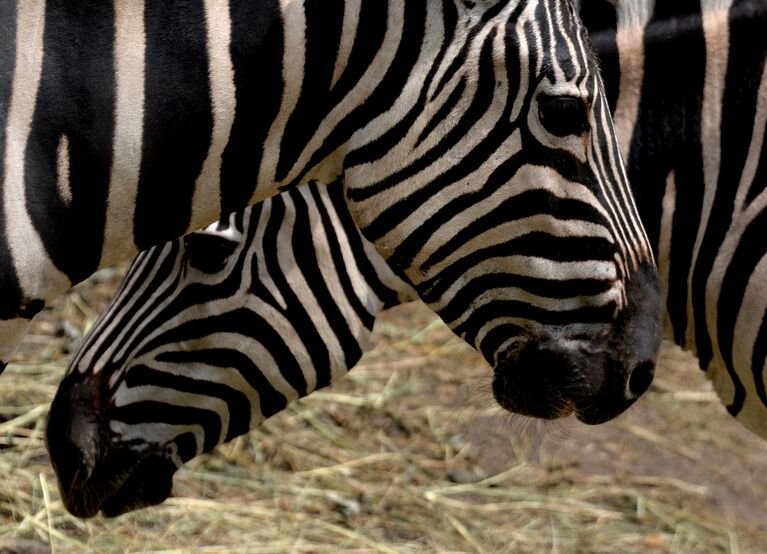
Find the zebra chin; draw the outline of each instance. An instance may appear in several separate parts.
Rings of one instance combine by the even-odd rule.
[[[633,274],[626,287],[627,306],[612,323],[610,332],[604,336],[595,338],[580,337],[567,340],[556,338],[516,342],[512,348],[498,354],[492,387],[495,399],[506,410],[526,416],[545,419],[555,419],[574,415],[585,424],[599,424],[611,420],[631,406],[651,385],[661,338],[661,303],[656,273],[650,268],[641,268]]]
[[[142,442],[138,445],[118,444],[113,439],[104,416],[102,396],[97,393],[99,388],[86,380],[71,387],[61,387],[52,404],[46,432],[46,441],[65,507],[72,515],[82,518],[89,518],[101,513],[110,518],[141,508],[160,504],[170,496],[174,475],[178,468],[167,448]]]

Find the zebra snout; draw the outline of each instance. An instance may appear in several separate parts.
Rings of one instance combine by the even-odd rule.
[[[94,470],[100,462],[99,458],[104,449],[102,444],[105,438],[95,417],[93,408],[94,396],[91,388],[78,383],[63,395],[60,389],[51,407],[46,433],[46,442],[52,464],[56,472],[63,500],[68,510],[74,515],[85,518],[95,516],[100,507],[89,494],[84,493],[89,487]]]
[[[627,307],[617,321],[610,345],[613,358],[619,362],[625,372],[625,397],[634,401],[648,389],[652,381],[662,333],[662,301],[656,272],[651,267],[643,266],[632,274],[626,285]]]
[[[508,356],[501,355],[495,373],[493,384],[494,395],[499,404],[509,411],[527,416],[546,419],[554,419],[567,416],[574,413],[579,420],[588,424],[603,423],[620,414],[632,404],[649,388],[654,372],[654,361],[648,360],[636,365],[628,365],[622,360],[615,358],[606,343],[595,344],[579,341],[544,340],[539,342],[532,342]]]
[[[110,405],[105,392],[99,382],[74,372],[61,384],[52,404],[46,434],[47,444],[53,467],[56,472],[63,502],[67,510],[77,517],[88,518],[100,512],[110,518],[134,509],[159,504],[171,494],[173,475],[178,468],[165,448],[152,442],[133,440],[123,441],[109,430]]]

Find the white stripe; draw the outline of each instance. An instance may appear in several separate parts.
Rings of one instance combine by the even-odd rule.
[[[228,4],[228,0],[205,0],[209,62],[210,89],[212,102],[213,127],[210,147],[201,172],[196,182],[192,205],[191,223],[188,232],[195,231],[218,216],[220,212],[220,187],[222,155],[229,139],[234,119],[236,101],[233,64],[230,53],[231,33],[231,21]]]
[[[57,150],[57,187],[60,199],[68,206],[71,203],[72,197],[70,178],[70,162],[68,137],[62,133],[59,139]]]
[[[144,2],[116,2],[115,7],[115,43],[114,48],[116,96],[113,153],[106,220],[105,238],[102,251],[101,266],[105,266],[126,257],[126,251],[136,251],[133,232],[133,221],[142,155],[145,90],[145,57],[146,41],[144,25]]]
[[[341,35],[331,83],[331,90],[335,86],[345,70],[351,55],[352,47],[355,41],[361,8],[361,0],[345,0],[344,5],[344,12]]]
[[[618,18],[618,28],[638,27],[644,27],[653,15],[655,0],[609,0],[615,4]]]
[[[658,245],[658,268],[663,306],[668,304],[669,285],[670,265],[670,254],[671,242],[673,234],[673,221],[676,205],[676,190],[675,175],[672,170],[667,177],[665,189],[662,204]],[[671,336],[672,330],[668,310],[664,310],[664,330]]]
[[[16,65],[13,76],[13,84],[7,119],[7,133],[4,174],[3,203],[7,241],[22,291],[28,297],[48,299],[56,296],[68,288],[71,284],[67,277],[57,269],[49,258],[41,239],[26,210],[25,175],[25,157],[40,81],[43,58],[43,39],[45,16],[45,0],[24,0],[17,3],[18,38],[16,42]]]
[[[701,136],[704,183],[703,203],[700,222],[693,250],[692,258],[687,280],[688,290],[692,290],[693,270],[695,266],[716,195],[719,177],[721,157],[720,151],[722,106],[729,51],[729,36],[728,15],[727,11],[703,12],[703,28],[706,50],[706,61],[701,118],[702,123]],[[687,344],[695,344],[694,318],[689,318],[685,337]],[[693,314],[692,296],[688,295],[687,314]],[[717,352],[718,346],[715,330],[711,337]]]
[[[280,146],[287,122],[297,104],[303,87],[306,43],[306,16],[303,2],[292,0],[281,0],[284,45],[282,65],[283,91],[280,109],[270,129],[262,148],[263,154],[259,171],[256,191],[252,200],[259,201],[267,198],[276,193],[276,172],[280,157]]]
[[[151,423],[131,424],[111,419],[109,423],[113,436],[112,441],[126,443],[132,441],[147,442],[165,445],[167,441],[172,440],[186,433],[194,434],[196,446],[195,457],[203,453],[205,430],[200,424],[178,425],[163,423]]]
[[[761,211],[764,205],[765,188],[752,201],[750,205],[746,206],[746,201],[749,191],[754,183],[757,169],[758,169],[765,141],[765,133],[767,129],[767,66],[763,71],[759,89],[757,94],[753,129],[750,144],[735,199],[735,210],[753,212],[752,206],[762,204],[751,217],[756,217]],[[763,187],[763,182],[757,184]]]
[[[644,70],[644,62],[643,27],[619,28],[616,35],[616,42],[619,60],[619,95],[616,102],[615,111],[613,116],[616,134],[623,159],[628,160],[631,141],[638,117]]]

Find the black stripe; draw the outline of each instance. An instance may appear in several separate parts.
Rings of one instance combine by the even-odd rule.
[[[763,315],[762,319],[759,323],[759,329],[752,353],[752,360],[751,369],[757,393],[763,405],[767,407],[767,393],[765,380],[767,377],[764,372],[765,364],[767,364],[767,318]]]
[[[653,13],[650,22],[662,21],[671,22],[678,17],[691,14],[696,15],[701,15],[701,4],[700,0],[675,0],[672,2],[666,1],[654,2]]]
[[[738,314],[741,308],[745,290],[756,266],[764,256],[764,248],[755,248],[754,245],[764,244],[764,238],[767,234],[767,211],[762,211],[746,228],[731,258],[721,285],[721,292],[716,304],[717,325],[719,350],[733,384],[734,390],[734,399],[728,408],[734,413],[739,412],[745,399],[745,390],[734,368],[733,355],[734,344],[737,339],[734,334]],[[710,350],[699,354],[702,367],[707,367],[711,357]],[[755,320],[752,325],[758,324]],[[707,354],[707,358],[702,357]]]
[[[306,277],[312,288],[312,292],[331,329],[337,337],[344,354],[344,363],[347,368],[351,367],[358,361],[362,354],[360,346],[342,313],[337,300],[330,291],[320,269],[317,253],[312,241],[307,239],[312,233],[307,205],[304,200],[295,193],[296,218],[292,240],[292,246],[298,270]],[[331,256],[337,269],[343,267],[343,263],[338,244],[332,238],[332,233],[328,241]],[[323,378],[322,382],[323,386],[330,383]],[[318,370],[318,387],[320,382],[320,375]],[[344,273],[340,271],[339,278]]]
[[[656,250],[659,243],[662,200],[665,190],[667,177],[673,169],[677,188],[676,207],[673,217],[673,239],[670,252],[669,291],[667,309],[677,344],[684,345],[687,324],[688,274],[697,233],[697,225],[690,225],[690,221],[699,221],[702,207],[703,175],[702,170],[700,117],[706,55],[700,15],[693,15],[684,19],[684,26],[680,28],[679,21],[663,22],[648,26],[644,33],[645,59],[642,92],[637,122],[632,139],[628,166],[629,180],[633,185],[638,207],[650,242]],[[661,121],[657,115],[664,114]]]
[[[564,220],[586,221],[603,225],[605,228],[609,228],[608,223],[594,207],[578,200],[556,197],[548,191],[537,189],[508,198],[486,214],[472,221],[440,247],[436,249],[422,265],[421,269],[426,270],[443,261],[465,244],[482,234],[504,225],[513,225],[514,221],[537,215],[547,215]],[[569,246],[575,250],[571,254],[573,260],[584,259],[587,254],[590,259],[612,259],[615,246],[605,247],[601,239],[594,243],[584,239],[577,239]],[[531,255],[542,255],[553,260],[557,254],[550,249],[556,244],[551,235],[546,235],[548,243],[536,245],[540,250],[530,250]],[[599,249],[595,251],[587,250],[598,245]],[[444,217],[457,215],[450,213]]]
[[[339,235],[343,234],[348,237],[349,235],[356,234],[356,229],[351,227],[351,233],[344,233],[345,229],[342,225],[341,230],[336,229],[320,197],[316,185],[310,187],[311,198],[319,213],[325,233],[328,238],[328,244],[336,275],[345,295],[346,300],[352,308],[356,316],[367,329],[372,329],[375,317],[363,304],[355,292],[349,273],[346,269],[345,261],[341,249]],[[342,195],[342,189],[337,186],[335,190]],[[356,353],[360,348],[353,348]],[[333,303],[337,305],[341,302],[337,301]],[[315,281],[311,278],[310,283]],[[347,361],[352,362],[348,357]]]
[[[175,292],[181,281],[182,274],[175,272],[179,251],[179,241],[174,241],[169,252],[164,256],[159,256],[164,252],[164,248],[151,251],[154,259],[146,265],[145,277],[134,282],[135,288],[129,292],[123,291],[114,298],[121,304],[113,308],[111,305],[105,316],[104,324],[112,324],[112,340],[103,340],[97,352],[100,357],[105,350],[114,347],[113,340],[117,340],[118,336],[123,333],[130,341],[120,346],[125,349],[124,357],[129,357],[133,354],[132,349],[145,338],[145,333],[153,331],[151,325],[146,326],[144,331],[139,332],[138,327],[147,324],[146,319],[138,318],[129,323],[138,310],[145,310],[146,316],[158,321],[154,315],[159,304],[166,300],[167,296]],[[115,355],[113,361],[118,366],[126,360]],[[156,268],[156,275],[148,283],[144,282],[149,278],[149,273]],[[144,291],[137,298],[138,290],[146,284]],[[129,308],[123,306],[129,303]]]
[[[482,46],[479,63],[479,74],[487,77],[479,80],[475,93],[468,108],[464,110],[455,126],[429,151],[416,161],[380,181],[358,189],[348,190],[349,199],[356,202],[364,201],[413,176],[428,167],[453,147],[464,139],[473,126],[487,111],[492,104],[495,89],[493,49],[493,42],[496,32],[488,33]],[[471,159],[471,163],[462,163],[443,174],[442,177],[414,192],[406,198],[389,206],[380,216],[365,228],[365,236],[370,240],[378,239],[408,216],[413,211],[404,209],[402,203],[410,201],[420,204],[440,190],[448,183],[456,181],[473,169],[485,162],[492,151],[486,152],[485,145],[494,143],[499,144],[514,130],[510,125],[498,125],[489,133],[489,137],[465,157],[464,162]],[[499,128],[503,129],[502,136],[495,137]],[[352,166],[347,160],[347,167]],[[466,63],[466,59],[461,60]]]
[[[519,318],[538,322],[546,326],[559,326],[564,327],[575,324],[602,323],[613,323],[616,306],[612,302],[602,306],[585,306],[571,310],[557,311],[548,310],[523,302],[512,300],[501,300],[490,302],[481,306],[473,308],[466,320],[453,328],[454,332],[470,344],[475,344],[478,332],[486,322],[507,318]],[[483,347],[482,351],[488,361],[492,363],[492,359]]]
[[[258,173],[263,153],[263,145],[270,127],[280,108],[283,86],[281,53],[284,49],[279,0],[230,0],[231,30],[231,51],[235,77],[236,112],[229,140],[222,157],[221,184],[221,204],[223,213],[239,211],[247,205],[256,187]]]
[[[350,213],[346,203],[342,184],[337,182],[328,186],[328,194],[332,207],[341,223],[354,256],[359,273],[386,307],[392,307],[400,304],[399,295],[397,291],[390,288],[381,281],[376,270],[375,264],[371,258],[367,255],[363,240],[358,228]],[[318,205],[322,210],[322,206],[318,200]],[[380,257],[376,252],[375,256]]]
[[[608,10],[613,13],[613,26],[609,27],[604,30],[594,33],[591,24],[587,23],[588,29],[591,33],[591,40],[599,65],[604,86],[603,90],[611,113],[615,112],[620,89],[620,65],[618,55],[616,33],[614,19],[615,9],[606,2],[599,3],[595,2],[586,2],[587,5],[606,5]],[[593,24],[600,25],[600,21]]]
[[[95,4],[80,0],[69,2],[47,1],[43,42],[44,53],[40,86],[27,149],[25,169],[26,207],[52,261],[74,284],[83,280],[98,268],[103,243],[107,196],[112,157],[113,118],[103,116],[113,112],[115,103],[114,62],[113,56],[114,22],[113,7],[108,3]],[[62,135],[67,137],[69,144],[69,162],[72,199],[70,205],[60,198],[57,186],[56,152]]]
[[[507,341],[512,337],[516,336],[529,334],[529,332],[516,325],[508,323],[503,323],[496,326],[492,329],[483,337],[481,345],[481,352],[486,360],[492,360],[503,343]]]
[[[129,404],[123,407],[115,408],[111,419],[130,425],[149,423],[163,423],[173,425],[197,424],[202,426],[204,430],[204,440],[203,451],[210,451],[218,445],[221,428],[221,421],[217,413],[210,410],[187,406],[170,405],[160,402],[148,400]]]
[[[252,270],[253,280],[250,293],[262,298],[285,316],[311,356],[311,361],[317,376],[318,387],[327,385],[330,381],[330,353],[309,314],[296,293],[292,280],[282,267],[278,254],[281,250],[289,247],[293,256],[296,261],[305,255],[317,256],[313,246],[311,231],[308,222],[308,214],[304,214],[305,220],[297,216],[290,228],[290,243],[280,240],[280,232],[289,224],[286,218],[286,203],[299,193],[291,192],[290,194],[272,197],[267,223],[264,232],[263,245],[265,270],[284,300],[284,305],[274,298],[269,290],[259,279],[259,272],[256,266],[257,259],[254,255]],[[312,286],[323,279],[321,274],[316,267],[313,271],[299,270]]]
[[[144,136],[141,167],[134,217],[135,242],[140,250],[182,235],[190,223],[194,187],[210,145],[213,121],[208,75],[207,36],[205,14],[202,0],[187,0],[182,7],[165,0],[147,0],[145,10],[146,45]]]
[[[246,308],[241,308],[222,314],[211,315],[201,320],[191,320],[159,334],[146,343],[136,355],[136,357],[146,353],[150,353],[162,345],[175,344],[204,338],[213,333],[231,333],[252,339],[264,345],[276,361],[279,370],[286,380],[297,392],[299,396],[305,396],[307,392],[306,380],[296,359],[286,341],[271,324],[260,315]]]
[[[296,185],[302,181],[308,171],[320,163],[366,123],[371,121],[391,108],[404,88],[421,50],[425,23],[425,8],[422,2],[406,2],[403,21],[397,23],[403,25],[402,36],[392,63],[380,77],[380,83],[364,102],[351,111],[332,131],[319,149],[313,153],[305,168],[289,185]],[[357,50],[365,52],[364,56],[372,56],[377,52],[379,45],[374,49],[370,43],[376,41],[378,32],[382,31],[381,40],[385,34],[387,3],[382,2],[363,3],[357,37],[350,58],[355,58]],[[351,83],[347,81],[342,84],[340,80],[334,91],[333,104],[341,102]],[[370,6],[383,11],[382,17],[375,20]],[[348,157],[343,163],[347,169],[351,166]],[[403,132],[407,130],[398,126],[396,130]]]
[[[301,95],[286,125],[279,153],[279,162],[276,169],[277,180],[285,179],[306,145],[332,107],[331,100],[331,84],[336,56],[340,40],[344,3],[340,0],[325,0],[321,2],[306,2],[304,6],[306,13],[306,47],[303,71],[304,79],[301,85]]]

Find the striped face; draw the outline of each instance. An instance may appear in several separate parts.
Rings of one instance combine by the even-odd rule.
[[[127,510],[136,502],[151,503],[149,498],[124,483],[139,484],[138,491],[148,491],[148,482],[158,487],[153,493],[164,494],[171,474],[184,462],[253,428],[297,398],[333,383],[355,364],[367,347],[375,316],[385,308],[417,298],[412,288],[395,275],[370,243],[364,240],[347,210],[340,182],[327,186],[312,184],[276,197],[230,217],[227,221],[141,253],[131,265],[117,294],[77,354],[55,400],[50,417],[48,444],[70,512],[86,516],[101,507],[107,514]],[[94,472],[86,487],[74,477]]]
[[[551,418],[574,413],[585,422],[601,422],[621,412],[649,386],[659,335],[660,310],[652,257],[631,198],[598,73],[569,2],[544,2],[495,3],[478,19],[467,18],[459,48],[449,48],[417,82],[424,82],[416,116],[372,142],[356,148],[346,157],[345,178],[350,209],[362,230],[394,268],[406,275],[424,301],[460,336],[477,348],[495,369],[494,393],[503,407],[528,415]],[[405,167],[391,175],[391,165],[404,162]]]

